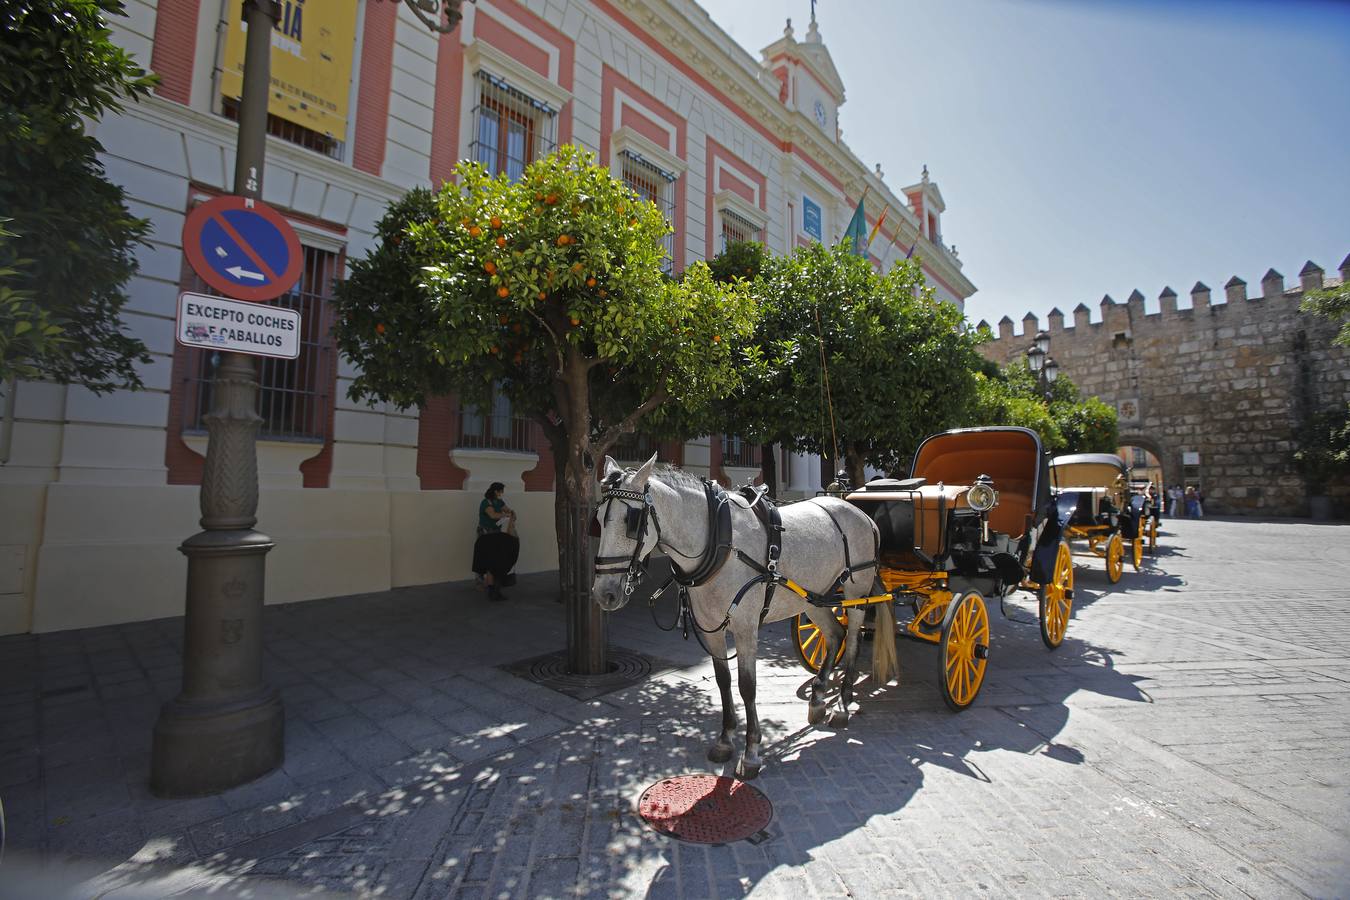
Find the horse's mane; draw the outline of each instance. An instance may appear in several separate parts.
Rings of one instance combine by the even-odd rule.
[[[658,463],[653,469],[652,476],[672,486],[679,485],[689,487],[701,488],[703,483],[702,479],[671,464]]]

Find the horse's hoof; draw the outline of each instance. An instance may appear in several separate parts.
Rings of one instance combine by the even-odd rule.
[[[829,726],[834,729],[847,729],[850,716],[846,711],[837,711],[830,716]]]
[[[743,781],[748,781],[756,779],[759,775],[763,764],[760,762],[749,763],[746,759],[742,758],[738,763],[736,772],[739,779]]]
[[[811,725],[818,725],[823,722],[826,716],[827,708],[825,704],[821,704],[811,703],[808,708],[808,723]]]
[[[726,763],[732,756],[734,748],[729,745],[714,744],[708,751],[707,756],[708,760],[714,763]]]

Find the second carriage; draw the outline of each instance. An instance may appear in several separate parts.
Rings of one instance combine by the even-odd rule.
[[[1049,462],[1053,490],[1066,541],[1084,541],[1088,554],[1104,559],[1107,578],[1113,584],[1120,582],[1127,558],[1136,572],[1141,568],[1146,541],[1151,527],[1153,544],[1156,548],[1156,522],[1146,495],[1131,490],[1128,467],[1120,456],[1103,453],[1082,453],[1057,456]]]
[[[1028,429],[1002,426],[953,430],[928,437],[917,450],[909,479],[875,479],[846,498],[876,521],[880,534],[877,583],[872,596],[841,602],[835,610],[841,621],[871,604],[888,603],[909,607],[913,615],[903,629],[909,636],[938,646],[938,681],[944,701],[955,711],[968,707],[980,692],[990,654],[990,629],[986,598],[1004,598],[1021,588],[1038,596],[1041,639],[1052,651],[1063,642],[1073,605],[1073,562],[1056,514],[1046,456],[1037,433]],[[805,667],[818,671],[825,654],[824,635],[803,615],[790,622],[790,634]]]

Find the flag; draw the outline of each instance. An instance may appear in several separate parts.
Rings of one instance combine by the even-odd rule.
[[[918,241],[920,236],[920,233],[916,231],[916,236],[914,241],[908,251],[905,257],[907,260],[911,258],[917,246]]]
[[[851,252],[858,256],[867,257],[867,243],[866,236],[867,230],[864,206],[866,191],[864,191],[864,196],[860,200],[855,212],[845,232],[845,237],[851,238]]]
[[[890,206],[884,208],[882,213],[869,235],[867,241],[869,247],[875,240],[877,235],[880,231],[888,213]]]

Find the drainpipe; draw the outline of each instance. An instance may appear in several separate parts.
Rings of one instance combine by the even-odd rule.
[[[16,402],[17,380],[14,376],[4,382],[4,397],[3,418],[0,422],[0,466],[8,463],[11,452]]]

